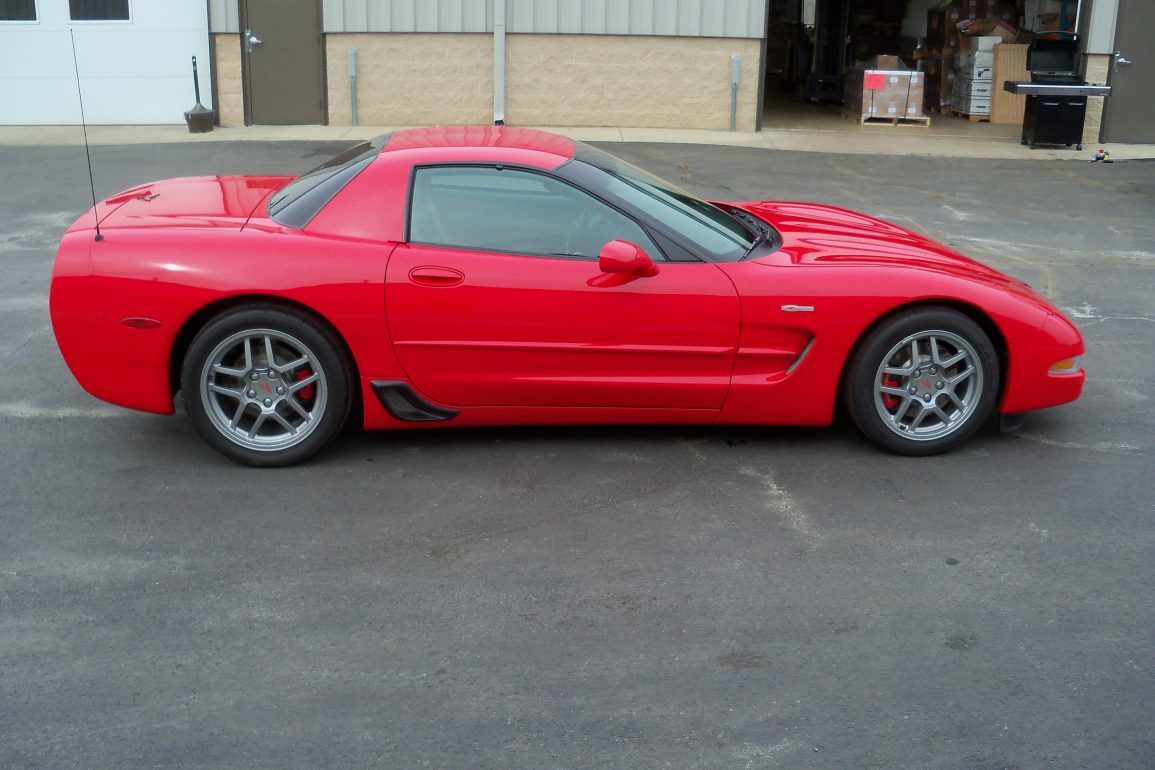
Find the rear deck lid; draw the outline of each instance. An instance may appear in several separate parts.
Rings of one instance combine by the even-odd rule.
[[[241,228],[252,213],[270,193],[290,181],[290,176],[231,176],[227,177],[196,177],[172,179],[144,184],[117,194],[97,204],[96,215],[103,229],[160,227],[195,228],[208,227]],[[90,227],[95,219],[90,212],[74,223],[74,228]]]

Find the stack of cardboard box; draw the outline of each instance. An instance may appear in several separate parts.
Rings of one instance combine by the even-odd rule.
[[[954,111],[969,115],[990,116],[993,94],[994,47],[1003,41],[997,36],[963,37],[963,50],[959,52],[953,85],[951,106]]]
[[[955,108],[957,55],[968,45],[966,37],[999,37],[1001,41],[1014,41],[1017,19],[1014,4],[1001,0],[953,0],[948,4],[928,11],[927,37],[921,67],[926,74],[924,93],[927,113],[946,113]],[[960,95],[973,95],[972,86],[963,86]]]
[[[925,79],[922,73],[906,68],[895,55],[879,55],[866,62],[847,68],[844,80],[844,114],[861,122],[889,122],[894,124],[914,122],[920,125],[929,125],[929,120],[923,114],[923,88]]]

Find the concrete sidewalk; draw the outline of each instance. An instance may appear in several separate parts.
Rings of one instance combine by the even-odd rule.
[[[1071,148],[1040,148],[1033,151],[1020,144],[1018,126],[984,126],[982,133],[961,134],[918,127],[859,125],[845,122],[824,127],[799,129],[767,128],[760,132],[614,127],[546,127],[542,129],[585,141],[612,142],[650,142],[739,146],[788,151],[896,156],[921,156],[1018,160],[1091,160],[1097,147],[1086,144],[1081,152]],[[88,138],[92,145],[108,145],[244,141],[358,141],[401,127],[387,126],[261,126],[217,128],[206,134],[190,134],[184,126],[88,126]],[[0,126],[0,145],[76,145],[84,142],[80,126]],[[1113,160],[1155,159],[1155,145],[1112,145],[1108,147]]]

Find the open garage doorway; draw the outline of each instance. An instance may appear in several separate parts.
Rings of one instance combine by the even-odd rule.
[[[1074,0],[805,0],[768,0],[764,94],[761,126],[765,130],[829,131],[891,130],[897,137],[910,132],[1006,141],[1019,138],[1026,98],[1002,92],[1002,80],[1027,80],[1026,55],[1029,40],[1036,34],[1058,34],[1075,28],[1078,3]],[[904,70],[912,73],[907,100],[889,115],[900,119],[887,122],[885,107],[875,119],[863,99],[861,77],[857,94],[847,88],[849,72],[853,81],[855,65],[883,70]],[[985,49],[976,60],[991,63],[978,69],[958,70],[960,56],[981,37],[989,47],[992,38],[998,38],[999,72],[995,73],[995,49]],[[981,88],[983,99],[971,98]],[[969,76],[956,78],[956,71]]]

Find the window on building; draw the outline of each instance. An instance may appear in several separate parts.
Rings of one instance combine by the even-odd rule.
[[[37,17],[36,0],[0,0],[0,21],[37,21]]]
[[[542,174],[508,168],[480,167],[433,167],[419,169],[415,177],[410,218],[410,240],[414,242],[505,253],[596,259],[602,247],[613,239],[626,239],[640,246],[655,259],[662,259],[661,253],[639,225],[612,208],[564,182]]]
[[[69,0],[71,21],[126,21],[130,19],[129,10],[129,0]]]

